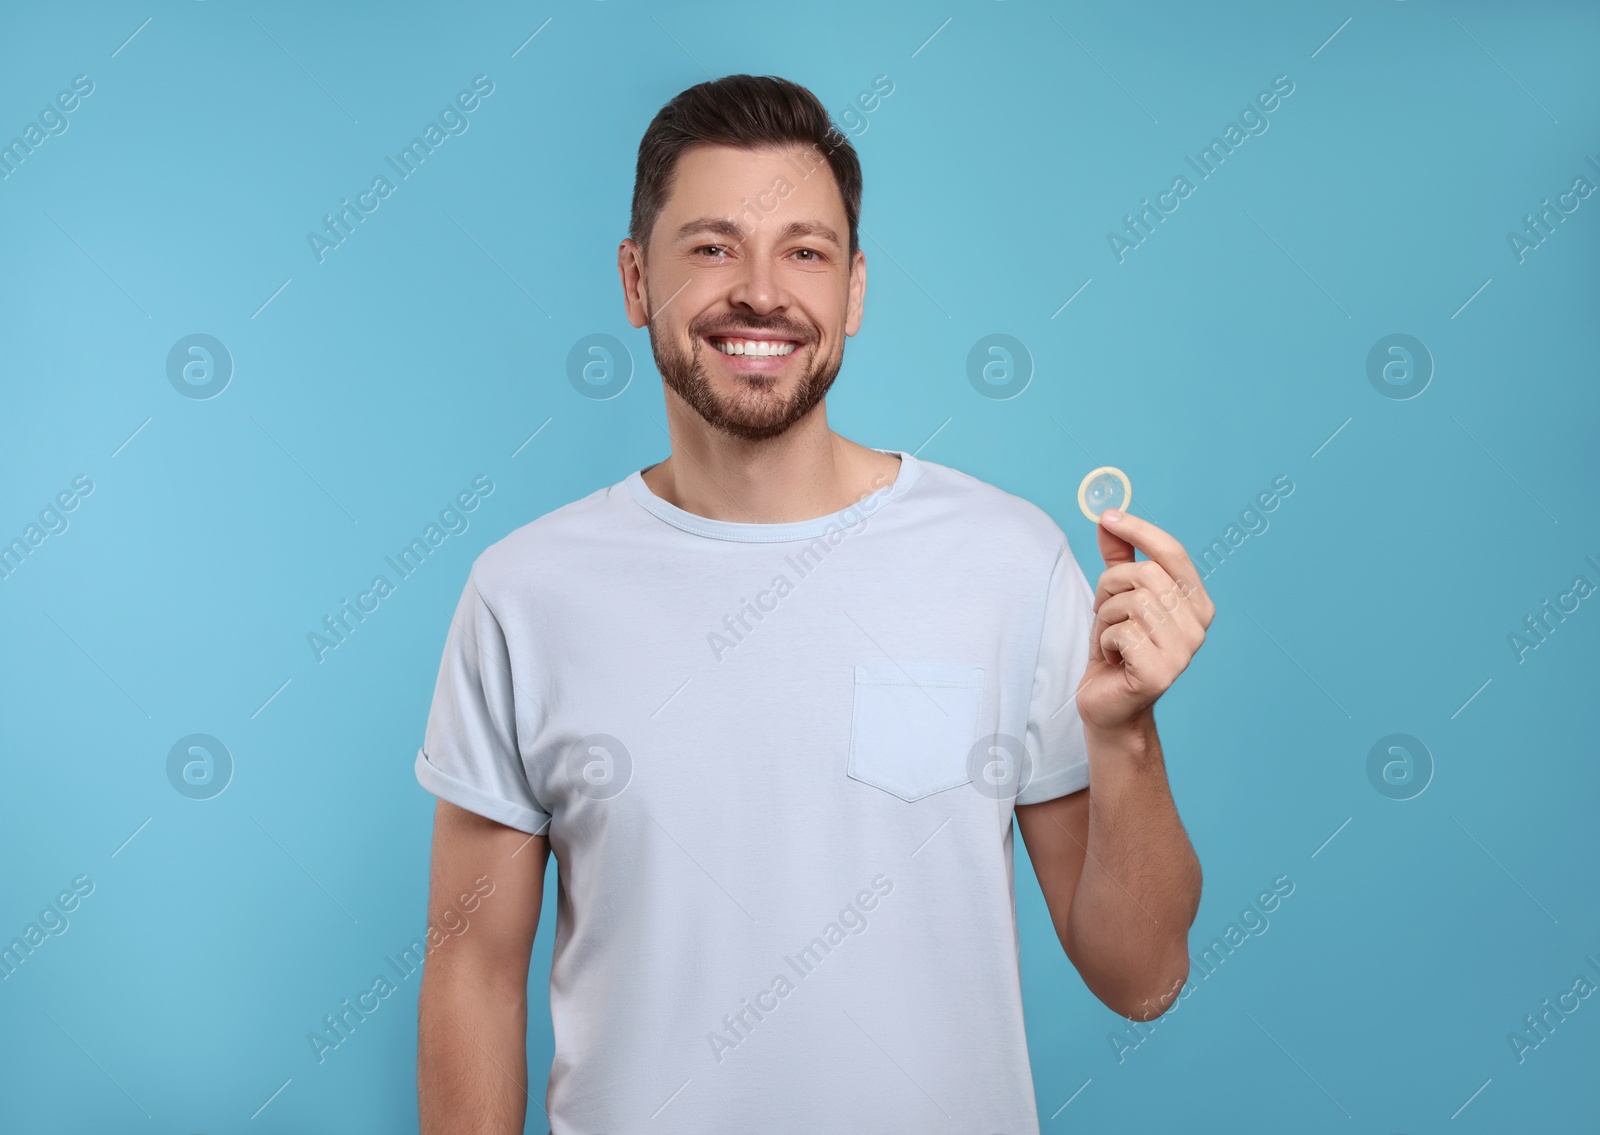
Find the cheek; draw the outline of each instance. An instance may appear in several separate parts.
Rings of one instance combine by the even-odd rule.
[[[820,291],[815,305],[811,307],[808,313],[813,323],[828,334],[839,337],[855,331],[865,314],[865,290],[863,286],[859,295],[852,292],[849,278],[829,280],[827,287]]]

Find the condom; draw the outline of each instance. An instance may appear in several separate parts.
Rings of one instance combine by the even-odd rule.
[[[1107,509],[1113,508],[1126,512],[1131,501],[1131,485],[1127,475],[1115,467],[1104,466],[1095,469],[1085,476],[1078,489],[1078,503],[1085,516],[1093,522],[1098,523],[1100,514]]]

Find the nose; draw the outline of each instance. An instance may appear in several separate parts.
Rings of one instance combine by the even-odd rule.
[[[740,259],[728,298],[733,305],[762,315],[786,308],[790,302],[778,272],[768,256],[747,244]]]

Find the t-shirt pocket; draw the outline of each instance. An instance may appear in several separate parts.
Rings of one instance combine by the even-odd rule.
[[[914,662],[855,666],[853,710],[847,776],[910,802],[972,781],[969,761],[979,732],[984,676],[982,667],[950,662]]]

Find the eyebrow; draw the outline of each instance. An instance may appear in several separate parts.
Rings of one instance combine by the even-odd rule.
[[[747,235],[739,225],[729,218],[703,217],[684,224],[677,232],[679,242],[697,234],[706,233],[722,236],[733,241],[742,243]],[[784,240],[796,237],[812,237],[832,243],[836,248],[843,246],[833,228],[819,222],[809,221],[791,221],[779,231],[778,240]]]

